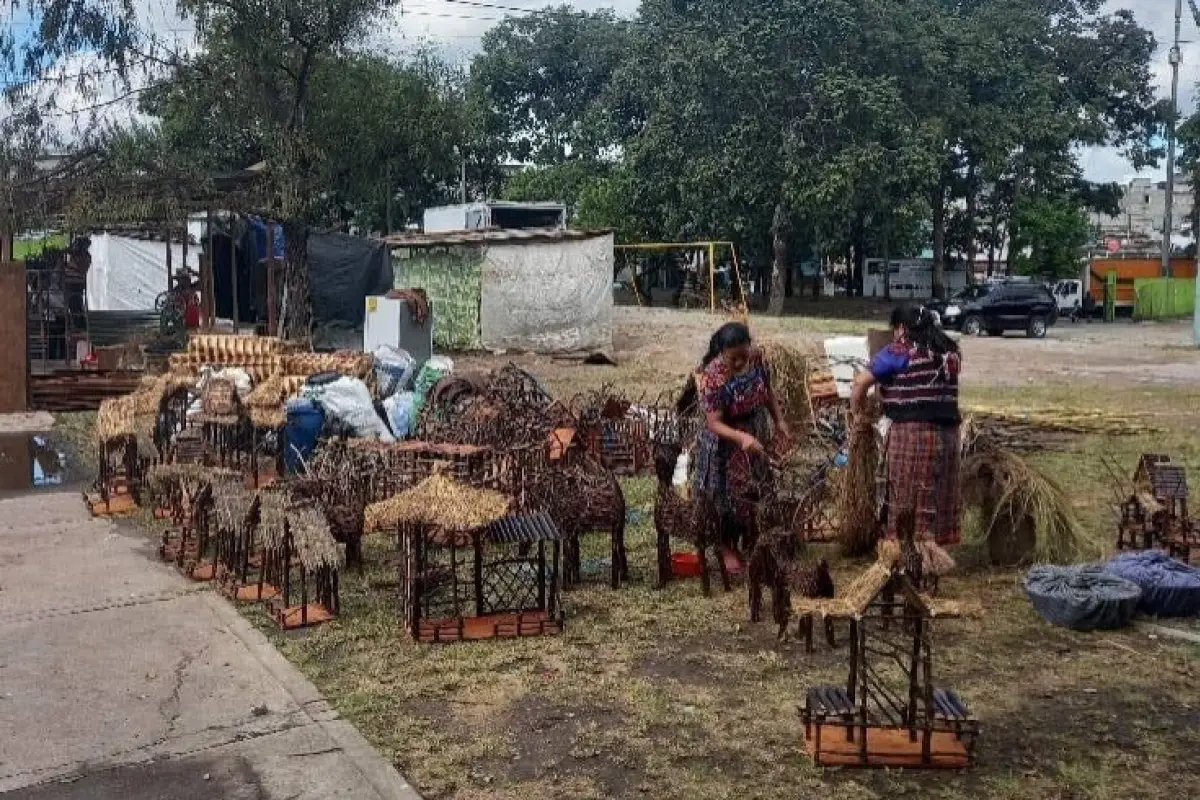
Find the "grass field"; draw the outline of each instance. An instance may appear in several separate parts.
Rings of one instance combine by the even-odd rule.
[[[749,625],[744,585],[704,600],[696,582],[676,582],[662,592],[650,588],[653,566],[652,483],[643,477],[623,484],[635,520],[627,532],[633,586],[613,592],[599,579],[565,595],[566,632],[558,637],[440,646],[415,646],[401,629],[388,540],[370,539],[366,574],[343,576],[341,619],[318,630],[283,635],[255,608],[244,609],[352,722],[429,798],[536,800],[543,798],[881,798],[969,798],[973,800],[1165,800],[1200,795],[1200,648],[1133,630],[1085,635],[1047,626],[1034,614],[1020,587],[1020,573],[981,566],[980,550],[967,543],[957,553],[960,569],[942,583],[942,595],[981,600],[987,615],[978,619],[938,622],[934,638],[935,683],[956,688],[983,722],[979,767],[967,773],[820,770],[805,758],[796,708],[809,684],[845,680],[846,651],[776,643],[772,624]],[[1111,480],[1100,456],[1112,456],[1130,473],[1142,451],[1165,452],[1200,477],[1200,433],[1194,427],[1196,395],[1191,383],[1138,383],[1142,360],[1171,360],[1193,369],[1195,353],[1144,342],[1162,329],[1131,327],[1068,332],[1073,340],[970,342],[965,404],[1027,412],[1053,408],[1058,414],[1106,412],[1136,419],[1135,436],[1088,435],[1053,436],[1031,460],[1065,487],[1098,548],[1110,548],[1115,536]],[[634,391],[652,393],[674,388],[700,341],[697,324],[679,315],[647,313],[656,331],[618,330],[621,367],[597,369],[528,356],[519,360],[563,396],[611,382]],[[769,339],[861,331],[875,323],[866,311],[860,318],[785,319],[761,324]],[[1125,359],[1127,380],[1098,382],[1071,371],[1101,358]],[[843,587],[865,565],[835,559],[835,578]],[[86,442],[86,416],[67,423],[68,438]],[[504,358],[461,359],[462,367],[496,367]],[[585,542],[585,557],[604,555],[605,542]],[[1050,381],[1026,377],[1034,366],[1054,375]]]
[[[943,584],[944,596],[978,598],[989,611],[983,619],[942,622],[935,633],[935,680],[964,694],[985,724],[978,769],[964,775],[818,770],[804,757],[796,709],[809,683],[844,681],[846,651],[776,644],[771,624],[749,625],[744,588],[704,601],[695,582],[677,582],[661,593],[649,587],[653,561],[652,486],[646,478],[625,482],[630,507],[642,513],[628,534],[635,585],[615,592],[598,582],[566,595],[567,631],[559,638],[434,647],[413,645],[400,629],[386,543],[372,541],[368,571],[343,583],[344,616],[338,623],[306,635],[271,634],[279,647],[429,798],[769,798],[819,796],[845,800],[856,798],[1173,798],[1200,793],[1200,650],[1133,631],[1087,635],[1050,627],[1033,614],[1014,572],[975,566],[969,545],[959,554],[964,569]],[[1034,461],[1065,484],[1099,544],[1113,539],[1109,479],[1098,457],[1105,452],[1131,467],[1143,450],[1168,452],[1194,469],[1200,462],[1200,436],[1190,428],[1190,392],[1096,393],[987,390],[967,399],[999,406],[1127,409],[1134,400],[1158,431],[1134,437],[1079,436],[1059,450],[1035,455]],[[864,565],[838,561],[834,576],[843,585]]]

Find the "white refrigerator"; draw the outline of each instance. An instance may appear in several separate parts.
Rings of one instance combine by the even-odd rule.
[[[418,323],[411,313],[407,301],[384,296],[366,296],[363,335],[363,352],[374,352],[379,346],[384,344],[405,350],[414,358],[418,366],[424,364],[433,354],[433,308],[422,323]]]

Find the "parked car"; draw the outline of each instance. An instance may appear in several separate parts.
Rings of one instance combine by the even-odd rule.
[[[944,328],[957,329],[962,321],[961,311],[962,307],[978,300],[994,287],[990,285],[973,285],[965,288],[954,294],[947,300],[933,300],[926,303],[926,307],[933,311]]]
[[[990,288],[977,298],[963,303],[959,308],[958,327],[965,335],[977,335],[985,331],[990,335],[1000,335],[1008,331],[1024,331],[1029,338],[1043,338],[1048,328],[1056,323],[1058,318],[1058,305],[1051,291],[1039,283],[1004,283]]]

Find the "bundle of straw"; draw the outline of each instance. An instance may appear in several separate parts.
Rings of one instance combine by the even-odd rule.
[[[1012,564],[1029,562],[1070,563],[1088,559],[1098,554],[1099,549],[1086,533],[1065,492],[1059,484],[1032,466],[1017,454],[1003,448],[985,447],[969,455],[962,466],[961,478],[965,503],[980,507],[983,519],[983,534],[993,561]]]
[[[810,422],[811,412],[808,390],[809,372],[809,357],[795,348],[773,342],[762,345],[760,349],[765,363],[770,371],[773,390],[788,424],[797,432]]]
[[[96,417],[95,428],[96,436],[99,441],[106,442],[117,438],[135,435],[135,414],[138,400],[134,394],[106,399],[102,401]]]
[[[467,487],[440,474],[434,474],[413,487],[386,500],[366,506],[364,527],[369,530],[392,530],[402,523],[415,523],[438,527],[449,530],[468,531],[482,527],[503,517],[509,512],[510,500],[498,492]]]
[[[287,515],[294,546],[299,560],[308,571],[326,567],[339,571],[344,565],[344,553],[337,545],[331,534],[324,514],[315,505],[300,505],[288,510]]]
[[[856,420],[850,432],[848,464],[843,471],[841,490],[838,496],[838,536],[842,552],[849,557],[859,557],[871,553],[876,544],[878,533],[877,477],[880,465],[881,449],[878,433],[870,419],[864,416]]]
[[[953,558],[941,547],[937,543],[930,540],[917,540],[913,544],[921,558],[922,574],[940,576],[948,573],[956,566]],[[877,554],[877,560],[890,566],[902,562],[902,543],[898,540],[883,540],[878,543]]]

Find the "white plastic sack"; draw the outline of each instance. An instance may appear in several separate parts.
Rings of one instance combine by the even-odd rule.
[[[329,383],[316,386],[306,386],[301,394],[321,405],[327,417],[335,418],[350,428],[356,437],[377,439],[386,443],[395,442],[394,438],[375,410],[371,394],[364,382],[356,378],[342,377]]]
[[[383,401],[383,406],[387,415],[388,422],[394,435],[398,439],[406,438],[411,434],[414,421],[413,409],[415,396],[413,392],[397,392]]]
[[[388,345],[381,345],[374,352],[375,364],[374,368],[381,397],[388,398],[397,392],[402,392],[408,389],[413,379],[416,367],[415,359],[405,350]]]

